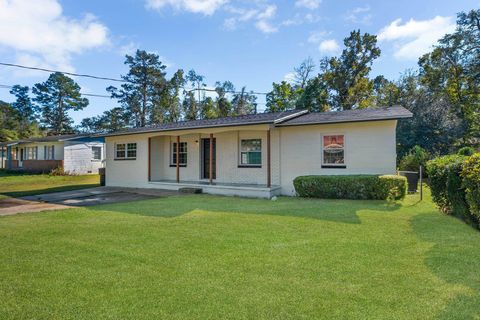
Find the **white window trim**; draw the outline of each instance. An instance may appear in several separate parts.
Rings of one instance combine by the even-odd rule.
[[[177,143],[177,141],[170,141],[170,166],[176,166],[176,162],[174,162],[174,155],[176,152],[176,150],[173,145]],[[179,155],[183,153],[186,154],[186,160],[187,162],[185,163],[180,162],[179,165],[179,166],[186,167],[188,163],[188,143],[187,141],[180,141],[180,145],[183,143],[187,144],[186,145],[186,152],[179,152]]]
[[[44,148],[44,159],[47,160],[55,160],[55,149],[54,145],[45,145]],[[51,149],[49,152],[49,148],[51,148]],[[46,154],[45,152],[46,150]]]
[[[263,151],[264,143],[263,139],[260,137],[245,137],[243,138],[239,138],[238,143],[238,151],[239,149],[238,158],[238,166],[241,167],[250,167],[261,168],[263,163]],[[261,148],[260,151],[253,151],[255,152],[259,152],[261,157],[261,161],[260,164],[246,164],[242,163],[242,151],[242,141],[245,140],[260,140],[260,144]],[[249,151],[244,151],[247,152]]]
[[[347,148],[347,136],[346,134],[342,132],[337,132],[339,133],[329,133],[321,134],[321,167],[325,168],[326,167],[331,167],[346,168],[348,163],[347,158],[347,153],[348,155]],[[344,148],[343,146],[344,154],[344,163],[340,164],[328,164],[324,163],[324,137],[327,136],[338,136],[341,135],[344,137]]]
[[[128,157],[128,144],[135,144],[135,150],[137,155],[138,151],[138,146],[137,142],[127,142],[123,143],[115,143],[114,148],[114,159],[117,160],[136,160],[136,156],[134,157]],[[119,145],[125,145],[125,156],[123,157],[117,157],[117,146]]]
[[[100,146],[91,146],[92,156],[92,160],[90,161],[97,162],[102,161],[103,148]],[[93,150],[95,149],[93,148],[99,148],[100,150],[100,158],[98,159],[95,158],[95,155]]]

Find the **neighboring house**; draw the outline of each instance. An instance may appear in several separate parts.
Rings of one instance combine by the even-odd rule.
[[[412,117],[411,113],[403,107],[395,107],[320,113],[296,110],[273,113],[265,113],[216,119],[188,121],[133,129],[104,135],[106,139],[106,186],[114,186],[169,189],[174,190],[186,187],[200,188],[206,193],[270,198],[274,195],[294,195],[293,179],[301,175],[374,174],[394,174],[396,170],[396,125],[398,119]]]
[[[1,143],[0,147],[6,148],[6,159],[1,161],[5,163],[5,169],[16,170],[21,170],[33,172],[47,172],[60,167],[67,173],[76,174],[83,174],[98,173],[98,169],[102,167],[105,156],[104,138],[100,137],[94,137],[90,135],[58,135],[20,140]]]

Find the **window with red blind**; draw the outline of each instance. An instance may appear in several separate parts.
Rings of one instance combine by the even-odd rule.
[[[322,166],[330,166],[334,167],[336,166],[341,167],[345,167],[345,140],[344,135],[323,135],[322,156]]]

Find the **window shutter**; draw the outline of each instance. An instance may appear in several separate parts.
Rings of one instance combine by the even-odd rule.
[[[52,145],[52,149],[51,153],[52,151],[51,158],[53,161],[55,158],[55,147],[56,146]]]
[[[38,158],[38,147],[39,146],[35,147],[35,160],[39,159]]]
[[[44,146],[44,160],[47,160],[48,159],[47,154],[47,146]]]

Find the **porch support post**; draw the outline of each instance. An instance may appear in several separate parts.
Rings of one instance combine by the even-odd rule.
[[[270,129],[268,129],[267,132],[267,187],[270,188],[271,186],[271,138]]]
[[[213,178],[213,134],[210,134],[209,145],[209,183],[212,184]]]
[[[151,137],[149,137],[148,140],[148,180],[150,183],[151,179]]]
[[[180,161],[179,157],[180,143],[180,136],[177,136],[176,151],[176,179],[178,184],[180,181]]]

